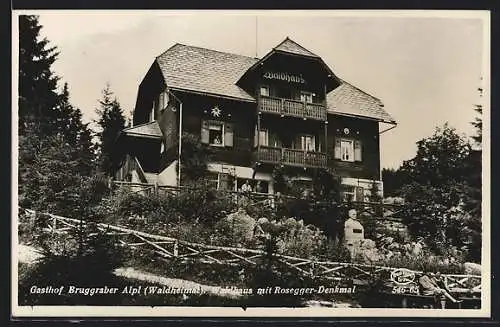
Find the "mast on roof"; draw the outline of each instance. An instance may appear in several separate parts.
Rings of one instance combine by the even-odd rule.
[[[258,58],[258,17],[256,14],[255,19],[255,58]]]

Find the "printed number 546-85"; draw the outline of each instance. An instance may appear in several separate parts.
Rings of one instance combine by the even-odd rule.
[[[418,287],[414,286],[393,286],[392,291],[393,294],[418,294],[419,292],[419,291]]]

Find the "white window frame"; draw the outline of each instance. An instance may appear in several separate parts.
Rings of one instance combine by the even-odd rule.
[[[265,96],[269,97],[270,95],[270,87],[267,85],[261,85],[259,89],[259,95],[261,96]],[[265,89],[267,90],[267,94],[263,94],[262,90]]]
[[[168,104],[168,95],[166,91],[164,91],[159,94],[159,104],[161,104],[161,108],[160,106],[159,111],[161,114],[167,108]]]
[[[352,201],[356,201],[356,187],[351,185],[344,185],[342,192],[342,196],[345,202],[346,200],[347,202],[347,197],[345,196],[350,195],[352,198],[351,202]],[[346,191],[347,188],[352,189],[352,191]]]
[[[225,141],[225,124],[224,122],[220,122],[208,121],[209,142],[209,146],[220,147],[224,147]],[[211,143],[210,140],[210,129],[215,130],[214,128],[210,128],[213,126],[221,126],[221,143],[219,144]]]
[[[219,190],[220,182],[220,177],[218,172],[209,172],[212,174],[216,174],[217,178],[215,180],[215,176],[209,176],[212,177],[207,180],[211,183],[214,183],[215,181],[216,185],[216,189]]]
[[[316,152],[316,136],[312,134],[300,134],[301,146],[300,144],[301,148],[299,148],[303,151],[312,152]],[[307,146],[307,139],[313,140],[312,141],[312,150],[308,150],[306,144]]]
[[[353,162],[355,161],[354,154],[354,140],[350,139],[342,138],[340,140],[340,146],[341,156],[340,160],[343,161],[349,162]],[[346,149],[343,145],[345,144],[348,143],[351,145],[347,149],[348,152],[349,150],[348,157],[347,159],[345,155],[344,149]]]
[[[264,128],[261,128],[258,132],[258,139],[259,145],[264,146],[269,146],[269,133],[268,129]],[[263,136],[264,140],[263,140],[261,136]]]
[[[155,114],[157,105],[156,104],[157,99],[154,99],[152,104],[152,108],[149,115],[149,122],[153,122],[155,119]]]
[[[304,91],[300,91],[300,101],[303,102],[309,103],[313,103],[313,94],[312,92]],[[307,100],[309,99],[310,101]]]

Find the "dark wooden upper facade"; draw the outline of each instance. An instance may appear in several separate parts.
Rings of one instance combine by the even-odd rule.
[[[298,51],[281,51],[279,46],[261,60],[247,61],[234,84],[238,89],[227,88],[217,94],[204,90],[200,82],[192,81],[193,88],[178,87],[183,80],[174,78],[171,86],[165,72],[165,62],[155,61],[140,86],[134,114],[134,126],[156,120],[160,128],[166,153],[174,153],[179,131],[179,121],[182,102],[182,131],[196,135],[213,149],[215,161],[239,166],[254,167],[271,167],[278,164],[302,168],[316,168],[333,167],[341,176],[376,180],[380,180],[380,161],[379,122],[388,120],[375,115],[385,113],[376,99],[338,79],[320,58],[297,45],[290,43],[285,45]],[[351,109],[345,104],[349,101],[359,101],[359,109],[370,113],[365,116],[358,113],[342,112]],[[175,156],[165,160],[161,166],[166,166]],[[217,71],[213,71],[213,79],[217,80]],[[338,108],[338,113],[331,108]],[[227,61],[231,65],[231,57]]]

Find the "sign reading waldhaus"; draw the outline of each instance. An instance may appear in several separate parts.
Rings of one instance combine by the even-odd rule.
[[[174,45],[156,58],[140,84],[133,119],[133,126],[124,130],[119,140],[120,147],[129,155],[117,174],[117,178],[163,185],[178,185],[176,166],[179,132],[196,134],[201,141],[213,148],[214,156],[208,166],[209,172],[218,188],[237,190],[248,179],[259,181],[260,192],[274,193],[272,169],[277,165],[295,168],[300,180],[307,183],[313,169],[332,167],[342,176],[345,197],[358,201],[364,201],[374,181],[382,188],[380,174],[379,123],[397,124],[384,109],[381,101],[339,78],[321,58],[288,38],[260,59],[179,44]]]

